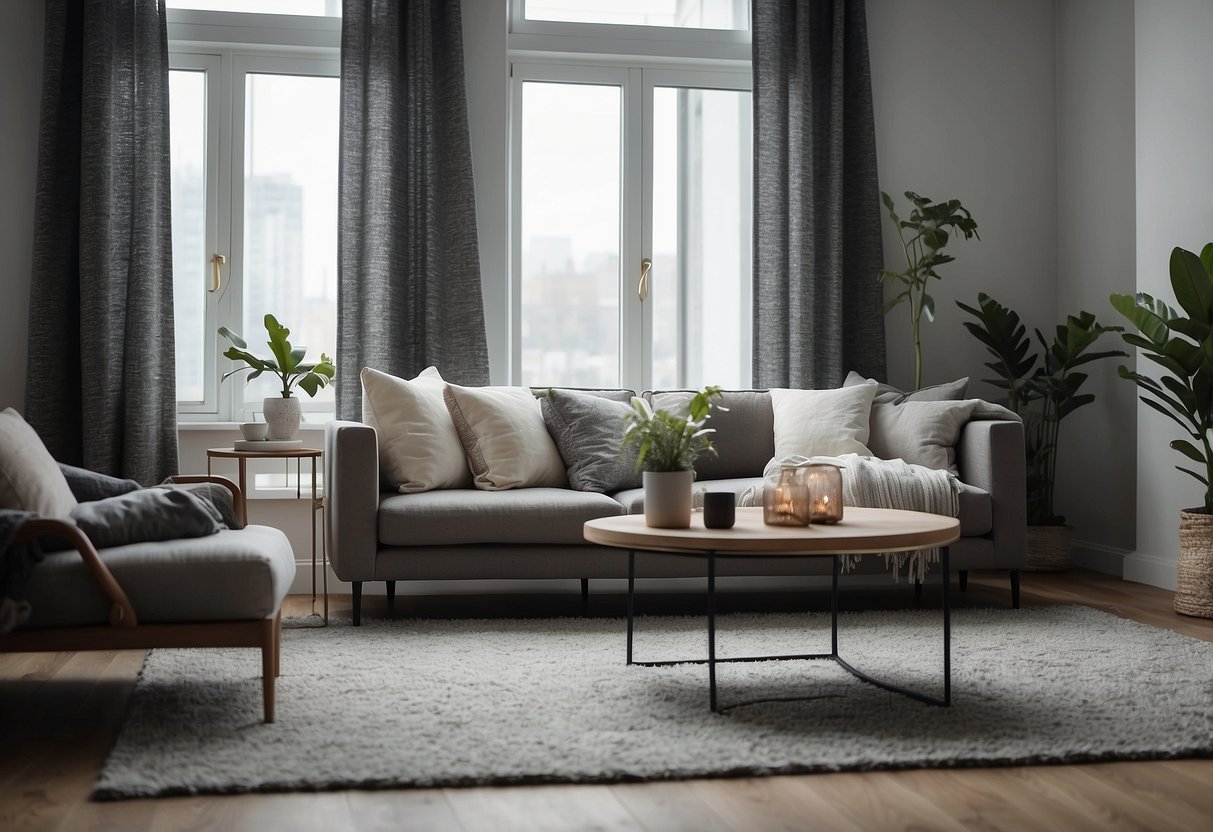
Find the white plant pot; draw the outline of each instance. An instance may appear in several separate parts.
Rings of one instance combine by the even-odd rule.
[[[268,427],[267,440],[294,440],[297,436],[301,420],[301,408],[299,400],[294,397],[284,398],[280,396],[266,397],[263,401],[263,414]]]
[[[694,472],[689,470],[666,472],[644,471],[642,476],[644,491],[644,509],[646,526],[657,528],[686,528],[690,526]]]

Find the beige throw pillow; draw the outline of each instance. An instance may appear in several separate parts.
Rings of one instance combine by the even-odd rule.
[[[470,487],[472,481],[464,451],[443,398],[445,384],[436,368],[428,367],[412,380],[406,380],[368,368],[363,369],[361,375],[364,397],[364,420],[377,430],[379,459],[382,477],[389,485],[403,493],[413,493],[437,489]]]
[[[510,387],[491,387],[473,388],[447,384],[444,393],[445,402],[466,455],[476,489],[492,491],[529,487],[568,487],[564,464],[546,428],[539,402],[528,388]]]
[[[871,413],[869,445],[873,454],[883,459],[901,459],[908,463],[957,473],[955,446],[965,425],[981,402],[972,399],[961,401],[907,401],[900,404],[874,404]]]
[[[37,434],[13,407],[0,411],[0,508],[32,512],[50,518],[66,518],[78,504],[61,470]]]
[[[878,387],[874,382],[829,390],[805,390],[776,388],[770,389],[774,420],[775,458],[780,459],[795,455],[812,456],[836,456],[848,453],[871,455],[867,444],[869,436],[869,413]]]

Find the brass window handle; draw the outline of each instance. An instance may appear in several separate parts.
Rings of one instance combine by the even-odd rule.
[[[221,267],[226,263],[226,257],[221,254],[213,254],[211,258],[212,272],[212,284],[209,291],[212,293],[219,291],[222,285]]]
[[[649,279],[653,264],[651,258],[644,258],[641,263],[642,269],[637,291],[640,302],[646,301],[649,293]]]

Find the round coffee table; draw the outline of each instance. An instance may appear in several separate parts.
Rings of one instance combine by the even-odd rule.
[[[648,666],[664,666],[689,663],[708,664],[711,711],[726,710],[754,702],[736,703],[722,710],[717,703],[716,664],[726,662],[831,659],[859,679],[928,704],[950,706],[950,575],[949,546],[961,536],[957,518],[902,510],[848,507],[839,524],[816,524],[805,527],[769,526],[763,523],[761,508],[737,508],[735,525],[730,529],[708,529],[703,526],[701,513],[694,513],[689,529],[664,529],[647,527],[642,514],[595,519],[584,523],[584,536],[587,541],[628,551],[628,584],[627,663]],[[920,550],[939,547],[943,576],[943,611],[944,675],[942,697],[925,694],[875,679],[843,659],[838,652],[838,590],[841,556]],[[717,658],[715,648],[716,560],[721,557],[773,557],[832,557],[831,620],[831,651],[827,653]],[[708,658],[651,662],[633,662],[633,641],[635,590],[635,552],[661,552],[707,559]]]

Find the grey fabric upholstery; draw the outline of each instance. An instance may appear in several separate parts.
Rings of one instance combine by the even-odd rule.
[[[183,489],[150,488],[79,504],[71,513],[71,519],[98,549],[151,541],[167,541],[211,535],[219,531],[223,525],[220,513],[212,503]]]
[[[743,477],[727,478],[712,480],[696,480],[693,486],[693,491],[731,491],[738,497],[748,488],[753,485],[761,485],[763,477]],[[611,496],[622,505],[628,515],[642,513],[644,509],[644,491],[642,487],[621,491]]]
[[[139,489],[140,485],[135,480],[112,477],[85,469],[60,463],[59,467],[68,483],[70,489],[78,502],[86,502],[120,495]]]
[[[878,389],[872,404],[899,404],[909,401],[946,401],[966,399],[969,380],[968,376],[957,380],[924,387],[917,390],[904,391],[890,384],[877,381]],[[851,370],[843,381],[843,387],[857,386],[875,381]]]
[[[326,424],[325,433],[324,475],[327,505],[329,515],[327,549],[335,574],[343,581],[367,580],[374,575],[378,542],[379,473],[376,434],[373,428],[359,422],[333,421]]]
[[[991,534],[994,544],[993,560],[986,568],[1018,569],[1024,567],[1026,552],[1026,473],[1024,461],[1024,433],[1022,423],[1013,421],[970,421],[962,433],[958,449],[958,460],[963,482],[987,492],[991,495]]]
[[[379,505],[379,541],[386,545],[454,545],[484,543],[576,544],[584,542],[583,527],[587,520],[624,514],[621,504],[603,494],[560,488],[521,488],[494,492],[471,489],[438,490],[408,495],[385,495]]]
[[[240,531],[225,530],[207,537],[137,544],[100,550],[101,557],[129,598],[140,623],[238,620],[264,618],[276,612],[295,575],[294,555],[286,536],[278,529],[251,525]],[[25,595],[33,608],[28,628],[107,623],[108,605],[77,552],[67,551],[48,554],[27,582]]]
[[[625,403],[593,394],[552,388],[540,400],[544,421],[565,465],[569,484],[574,490],[607,493],[638,486],[642,476],[635,464],[638,448],[633,444],[625,453],[622,448],[624,417],[633,410]]]
[[[723,391],[720,397],[713,398],[712,403],[728,410],[714,409],[706,426],[717,431],[712,439],[718,455],[703,454],[695,465],[697,480],[709,480],[751,476],[760,472],[774,454],[773,424],[774,420],[770,393],[764,390],[744,390],[740,391]],[[645,394],[655,409],[672,410],[685,404],[693,393],[689,391],[652,391]]]

